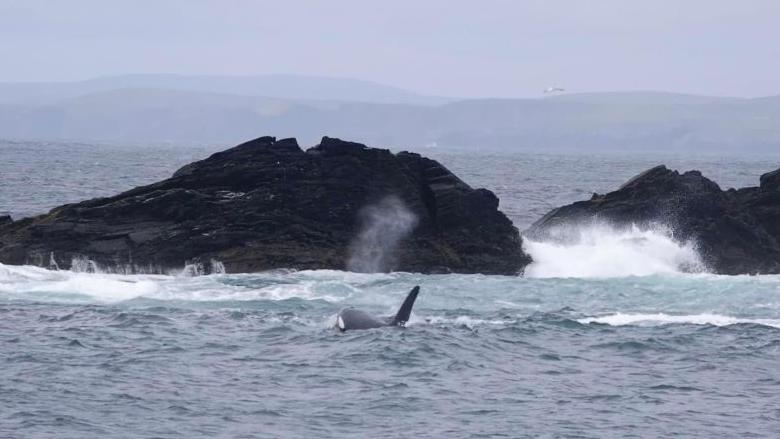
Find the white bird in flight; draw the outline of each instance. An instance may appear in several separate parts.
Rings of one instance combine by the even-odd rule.
[[[545,89],[544,89],[543,93],[546,94],[552,93],[563,92],[566,90],[563,88],[553,86]]]

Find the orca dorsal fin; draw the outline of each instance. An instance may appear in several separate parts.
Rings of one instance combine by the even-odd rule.
[[[403,326],[409,319],[411,311],[416,299],[419,292],[420,288],[419,286],[415,286],[409,293],[396,314],[392,321],[391,325],[399,325]]]

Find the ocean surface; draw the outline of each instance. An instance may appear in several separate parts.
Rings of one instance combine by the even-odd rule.
[[[34,267],[0,265],[0,437],[235,438],[363,437],[418,438],[467,437],[780,437],[780,276],[717,276],[700,264],[694,243],[673,242],[663,229],[616,231],[590,225],[582,228],[580,242],[565,246],[527,240],[526,249],[535,259],[524,277],[471,275],[363,274],[322,270],[188,276],[187,270],[167,275],[124,275],[46,270]],[[760,174],[780,167],[780,156],[663,155],[618,153],[572,154],[472,152],[435,148],[419,151],[442,162],[470,185],[496,191],[503,209],[521,230],[554,207],[614,189],[634,175],[661,162],[678,170],[698,169],[725,188],[756,185]],[[0,211],[16,218],[43,212],[59,204],[108,195],[167,177],[179,166],[219,150],[220,146],[130,145],[24,142],[0,142]],[[392,314],[413,285],[422,289],[408,326],[341,333],[333,329],[336,313],[345,306],[357,306],[379,314]],[[680,267],[694,267],[694,273],[682,273]]]

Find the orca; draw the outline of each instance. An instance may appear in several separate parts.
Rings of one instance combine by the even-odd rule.
[[[419,286],[415,286],[409,293],[396,314],[397,315],[386,317],[380,317],[374,316],[364,311],[353,308],[347,308],[340,311],[336,320],[336,327],[342,332],[349,330],[378,328],[388,326],[405,326],[410,316],[412,308],[419,292]]]

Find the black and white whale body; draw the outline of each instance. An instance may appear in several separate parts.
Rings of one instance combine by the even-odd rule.
[[[411,311],[419,292],[419,286],[415,286],[409,293],[396,314],[394,316],[382,317],[374,316],[364,311],[352,308],[345,309],[340,312],[336,320],[336,327],[343,332],[348,330],[377,328],[388,326],[404,326],[410,317]]]

